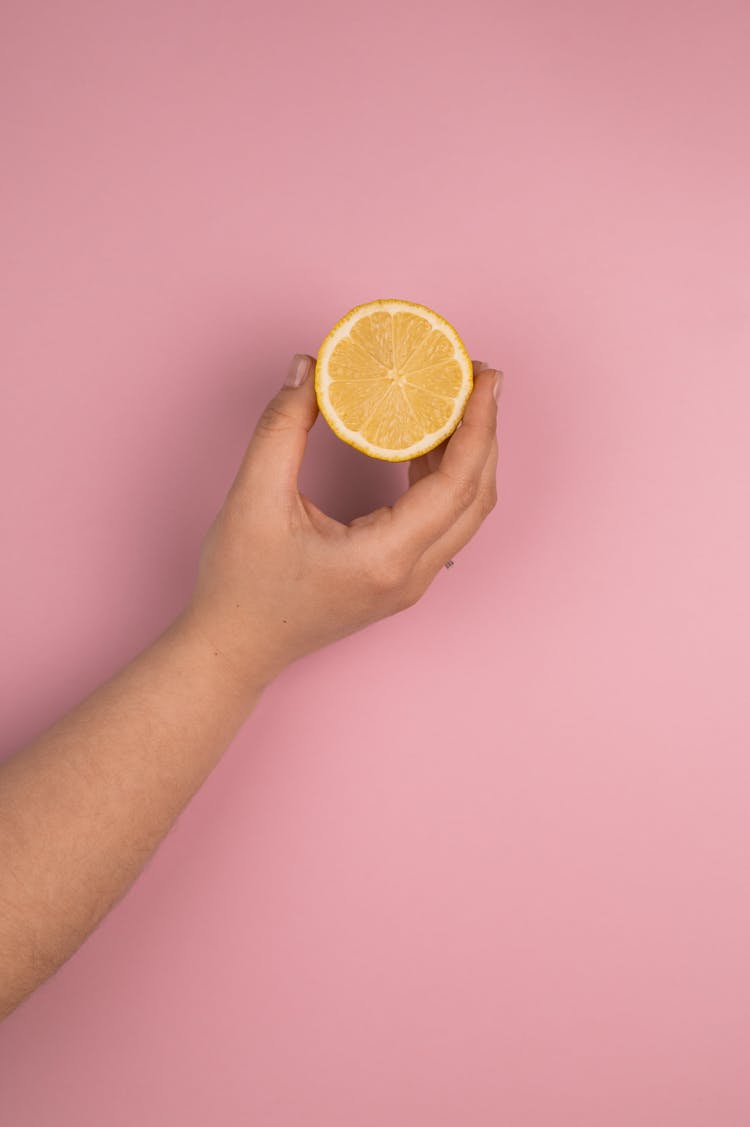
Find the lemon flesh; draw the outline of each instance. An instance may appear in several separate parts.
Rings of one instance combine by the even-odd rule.
[[[390,461],[404,461],[428,452],[451,434],[459,422],[473,386],[471,360],[457,332],[443,317],[424,306],[400,300],[379,300],[355,307],[327,335],[317,357],[315,383],[319,409],[337,436],[369,456]]]

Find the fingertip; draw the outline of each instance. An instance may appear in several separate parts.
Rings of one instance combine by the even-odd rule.
[[[473,374],[475,386],[489,380],[493,381],[493,392],[496,403],[499,399],[503,380],[503,372],[499,369],[495,368],[483,361],[475,360],[472,363]]]
[[[502,386],[503,373],[499,369],[491,368],[486,368],[480,373],[477,383],[481,385],[484,394],[491,398],[496,406],[498,402]]]
[[[294,354],[291,359],[284,384],[285,387],[295,389],[300,387],[309,381],[314,371],[315,365],[314,358],[307,354]]]
[[[502,379],[502,375],[498,369],[485,367],[475,377],[474,386],[467,402],[461,422],[474,422],[485,416],[488,411],[496,406],[496,389],[498,381]]]
[[[284,383],[278,394],[285,405],[285,410],[290,410],[304,417],[306,428],[311,427],[318,415],[318,405],[315,384],[315,371],[316,361],[314,357],[308,354],[295,354],[291,359]]]

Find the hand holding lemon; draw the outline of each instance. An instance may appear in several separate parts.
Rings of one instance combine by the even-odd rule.
[[[284,387],[263,412],[227,499],[204,543],[198,580],[184,618],[226,659],[227,672],[249,696],[295,659],[415,603],[436,576],[473,535],[494,506],[497,457],[496,419],[501,373],[470,359],[455,329],[431,309],[410,303],[385,299],[352,309],[325,338],[316,362],[308,355],[295,355]],[[409,462],[409,487],[395,504],[344,524],[327,515],[298,489],[297,479],[308,435],[319,409],[339,437],[373,458]]]

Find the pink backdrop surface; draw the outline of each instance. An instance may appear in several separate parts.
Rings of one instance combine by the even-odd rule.
[[[292,667],[275,685],[130,894],[71,962],[0,1028],[0,1120],[4,1126],[477,1127],[746,1127],[750,1119],[750,879],[748,669],[750,333],[749,5],[739,2],[377,4],[92,3],[6,0],[0,20],[1,176],[2,753],[21,745],[150,640],[187,598],[200,540],[228,486],[256,418],[296,350],[314,351],[331,324],[356,302],[393,295],[429,304],[455,322],[473,355],[505,369],[499,507],[477,538],[416,608]],[[315,499],[347,517],[394,497],[405,470],[371,462],[340,444],[320,422],[312,437],[304,484]]]

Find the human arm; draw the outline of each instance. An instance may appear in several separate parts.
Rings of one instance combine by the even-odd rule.
[[[295,359],[290,385],[278,394],[263,414],[231,490],[203,545],[197,584],[187,608],[158,640],[30,745],[0,765],[0,1019],[55,971],[72,953],[125,892],[276,675],[297,658],[415,602],[444,565],[471,536],[495,501],[495,372],[480,372],[461,427],[443,450],[428,456],[411,467],[412,486],[393,506],[344,525],[327,516],[296,489],[307,434],[317,414],[310,372],[311,359]]]

